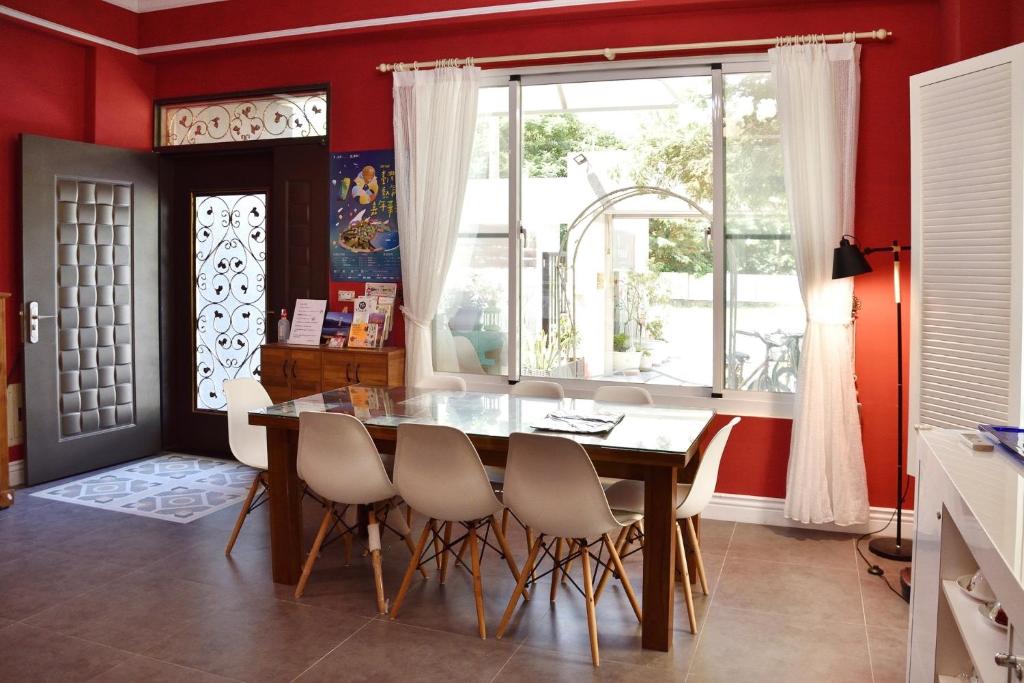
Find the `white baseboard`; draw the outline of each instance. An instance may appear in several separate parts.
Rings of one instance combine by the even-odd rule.
[[[9,468],[10,482],[11,486],[21,486],[24,482],[24,460],[20,460],[9,463]]]
[[[881,529],[893,515],[894,508],[871,507],[870,511],[869,522],[861,525],[841,526],[833,524],[802,524],[784,516],[784,499],[721,493],[715,493],[710,504],[705,510],[701,517],[709,519],[785,527],[818,529],[859,535]],[[904,510],[902,517],[904,535],[912,538],[914,523],[914,510]],[[895,535],[895,521],[890,526],[880,535]]]

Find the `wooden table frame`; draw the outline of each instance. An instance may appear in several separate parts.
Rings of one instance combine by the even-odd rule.
[[[669,652],[672,642],[675,590],[675,489],[677,481],[690,482],[700,458],[700,445],[707,430],[707,425],[686,453],[670,453],[585,446],[600,476],[645,481],[645,517],[642,648]],[[302,483],[297,474],[296,461],[299,422],[296,418],[250,414],[250,424],[267,427],[269,474],[269,499],[273,581],[294,586],[299,580],[303,559]],[[508,438],[469,435],[485,465],[505,466]],[[367,425],[367,429],[382,452],[393,452],[398,431],[393,427]],[[689,567],[695,566],[691,548],[687,549]]]

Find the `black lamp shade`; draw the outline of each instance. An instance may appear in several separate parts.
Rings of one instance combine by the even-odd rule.
[[[843,236],[838,247],[834,249],[834,253],[832,279],[839,279],[863,274],[873,271],[866,258],[858,246],[850,242],[847,238]]]

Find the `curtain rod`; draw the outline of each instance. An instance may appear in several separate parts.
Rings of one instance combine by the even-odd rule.
[[[874,31],[862,32],[847,32],[824,35],[816,34],[805,36],[786,36],[764,39],[741,40],[598,49],[471,58],[443,59],[425,62],[381,64],[375,68],[381,73],[452,66],[478,65],[517,62],[566,59],[585,57],[603,57],[609,61],[613,60],[619,55],[645,53],[677,52],[742,47],[775,46],[783,44],[807,42],[813,40],[824,42],[853,42],[859,39],[884,40],[894,35],[885,29],[879,29]]]

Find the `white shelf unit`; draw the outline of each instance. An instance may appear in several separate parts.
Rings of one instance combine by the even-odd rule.
[[[992,681],[1005,679],[1006,669],[996,665],[990,653],[1005,651],[1007,644],[1007,633],[983,622],[985,618],[979,611],[980,603],[964,594],[954,580],[944,580],[942,584],[944,596],[950,609],[963,643],[974,668],[980,675],[983,681]]]
[[[985,454],[974,451],[961,439],[960,430],[923,428],[916,435],[919,458],[917,476],[916,515],[910,634],[907,680],[914,683],[956,680],[958,674],[976,670],[983,683],[1017,683],[1018,679],[994,661],[998,653],[1024,655],[1024,642],[1013,624],[1024,624],[1024,466],[1000,449]],[[979,610],[981,603],[964,594],[954,581],[960,577],[981,570],[1008,615],[1011,627],[1004,631],[993,626]]]

